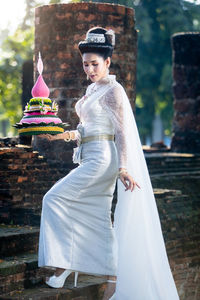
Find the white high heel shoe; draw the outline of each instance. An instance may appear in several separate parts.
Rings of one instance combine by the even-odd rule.
[[[109,300],[115,300],[115,292],[110,299],[109,297]],[[113,283],[117,283],[116,282],[115,280],[107,280],[107,282]]]
[[[57,288],[62,288],[64,284],[66,279],[73,271],[67,270],[65,270],[61,275],[57,276],[54,275],[49,278],[49,280],[46,280],[46,284],[50,286],[50,287]],[[77,287],[78,273],[79,272],[75,271],[74,280],[74,287]]]

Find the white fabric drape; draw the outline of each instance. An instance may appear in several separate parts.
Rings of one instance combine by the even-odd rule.
[[[128,172],[140,186],[142,188],[135,187],[134,191],[127,191],[119,179],[118,182],[118,202],[116,208],[114,225],[118,242],[118,264],[117,271],[116,300],[178,300],[179,298],[169,264],[162,233],[159,216],[151,183],[135,120],[128,98],[122,86],[118,85],[123,105],[124,124],[123,125],[126,146],[127,166]]]
[[[94,83],[89,86],[86,93],[86,98],[95,92],[99,92],[99,103],[104,109],[111,121],[115,130],[115,142],[118,153],[119,167],[125,167],[142,189],[135,187],[134,191],[127,191],[119,179],[118,181],[118,202],[116,208],[114,219],[114,227],[118,243],[117,255],[118,259],[117,264],[117,280],[115,300],[178,300],[179,298],[169,264],[161,228],[160,221],[153,191],[136,123],[128,98],[124,89],[115,79],[115,75],[109,75],[105,78],[100,80],[100,82]],[[104,114],[102,114],[100,119],[95,119],[96,124],[101,121],[101,126],[98,127],[99,133],[111,133],[102,120]],[[75,105],[80,116],[80,104],[83,109],[89,99],[86,102],[84,97]],[[90,127],[90,132],[85,132],[89,135],[94,135],[98,133],[93,123]],[[87,122],[83,124],[86,131],[88,127]],[[87,107],[86,114],[88,114],[88,105]]]

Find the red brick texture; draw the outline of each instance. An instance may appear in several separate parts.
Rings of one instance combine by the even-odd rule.
[[[200,255],[199,251],[200,243],[200,233],[199,220],[200,216],[199,201],[199,180],[200,160],[200,156],[174,155],[173,154],[146,156],[147,164],[150,171],[153,186],[160,217],[162,228],[170,264],[180,296],[180,300],[200,300]],[[5,147],[0,149],[0,162],[1,166],[0,175],[0,223],[28,225],[34,226],[34,230],[22,232],[18,229],[19,233],[18,237],[9,235],[0,237],[1,250],[0,251],[0,258],[9,255],[16,255],[23,251],[28,252],[36,250],[38,241],[37,237],[39,229],[37,230],[40,222],[40,218],[42,199],[47,190],[58,180],[66,175],[72,167],[57,160],[51,160],[41,157],[38,152],[33,152],[31,147],[18,146],[9,148]],[[15,271],[10,272],[9,277],[5,268],[0,263],[0,293],[22,287],[25,276],[30,283],[41,277],[37,270],[29,271],[25,275],[25,263],[16,266],[11,263],[12,271],[15,266]],[[113,210],[116,203],[116,198],[114,198],[113,205]],[[89,297],[85,299],[98,299],[98,297],[93,298]],[[34,265],[38,264],[35,257]],[[32,266],[33,262],[28,265]]]
[[[176,34],[172,37],[173,55],[173,75],[174,109],[173,130],[173,134],[171,146],[172,150],[180,152],[200,153],[200,81],[200,71],[199,67],[200,63],[200,54],[199,50],[200,46],[200,33],[179,33],[181,34]]]
[[[116,47],[114,51],[110,73],[116,74],[118,79],[124,86],[134,107],[135,94],[137,43],[137,34],[135,29],[134,10],[120,5],[93,3],[75,3],[47,5],[36,8],[35,15],[35,58],[40,50],[44,64],[44,70],[43,75],[51,91],[50,97],[58,102],[59,108],[59,115],[63,121],[69,122],[73,129],[77,123],[77,117],[74,113],[74,104],[83,94],[88,83],[82,68],[81,58],[78,49],[78,42],[84,39],[86,31],[94,26],[100,26],[113,29],[116,34]]]

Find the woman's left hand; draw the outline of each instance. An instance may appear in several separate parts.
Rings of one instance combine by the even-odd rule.
[[[130,175],[126,172],[122,173],[121,172],[119,179],[120,177],[120,179],[126,188],[125,191],[129,190],[130,188],[131,192],[132,192],[136,185],[139,188],[141,188],[138,184],[132,177],[131,175]]]

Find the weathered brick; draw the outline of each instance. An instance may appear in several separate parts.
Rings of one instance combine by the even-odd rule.
[[[117,5],[119,6],[116,6],[116,11],[118,14],[125,15],[126,13],[126,7],[121,5]]]
[[[200,143],[199,139],[200,133],[199,119],[200,103],[200,80],[199,78],[200,74],[199,67],[200,57],[199,53],[200,41],[200,33],[179,33],[181,34],[176,34],[172,37],[173,55],[173,79],[174,107],[173,130],[171,145],[173,151],[200,153]]]
[[[120,5],[97,3],[70,3],[68,4],[48,5],[44,7],[40,7],[36,8],[36,17],[39,21],[36,22],[35,35],[35,53],[41,52],[43,57],[44,67],[43,75],[46,82],[52,91],[50,96],[55,100],[61,99],[67,101],[74,98],[80,98],[83,94],[88,83],[85,79],[85,75],[82,69],[81,58],[78,49],[78,42],[84,39],[86,31],[93,26],[101,26],[113,29],[116,33],[116,40],[117,42],[113,57],[114,66],[112,72],[117,75],[117,79],[122,82],[129,96],[133,96],[132,102],[134,103],[135,97],[134,88],[136,80],[135,76],[131,77],[124,75],[127,73],[135,72],[137,46],[136,35],[133,19],[134,19],[134,10]],[[59,114],[69,117],[68,121],[72,124],[77,123],[77,118],[76,114],[68,113],[63,111]],[[123,57],[128,58],[128,63],[122,58]],[[65,108],[67,111],[68,107],[66,104]],[[127,34],[123,35],[126,30]],[[131,47],[134,43],[134,48]],[[120,45],[123,45],[122,49]]]
[[[86,11],[89,9],[89,4],[87,3],[75,3],[71,4],[70,2],[69,6],[69,10],[76,12],[81,10]]]
[[[58,52],[57,55],[58,59],[71,59],[72,58],[72,54],[69,52]]]
[[[105,13],[115,13],[116,9],[116,6],[115,5],[105,4],[99,4],[98,6],[98,10]]]
[[[17,182],[20,183],[24,181],[28,181],[28,177],[25,177],[19,176]]]
[[[65,12],[67,13],[59,14],[61,13],[56,13],[56,18],[62,20],[68,18],[70,18],[74,15],[71,13]]]

